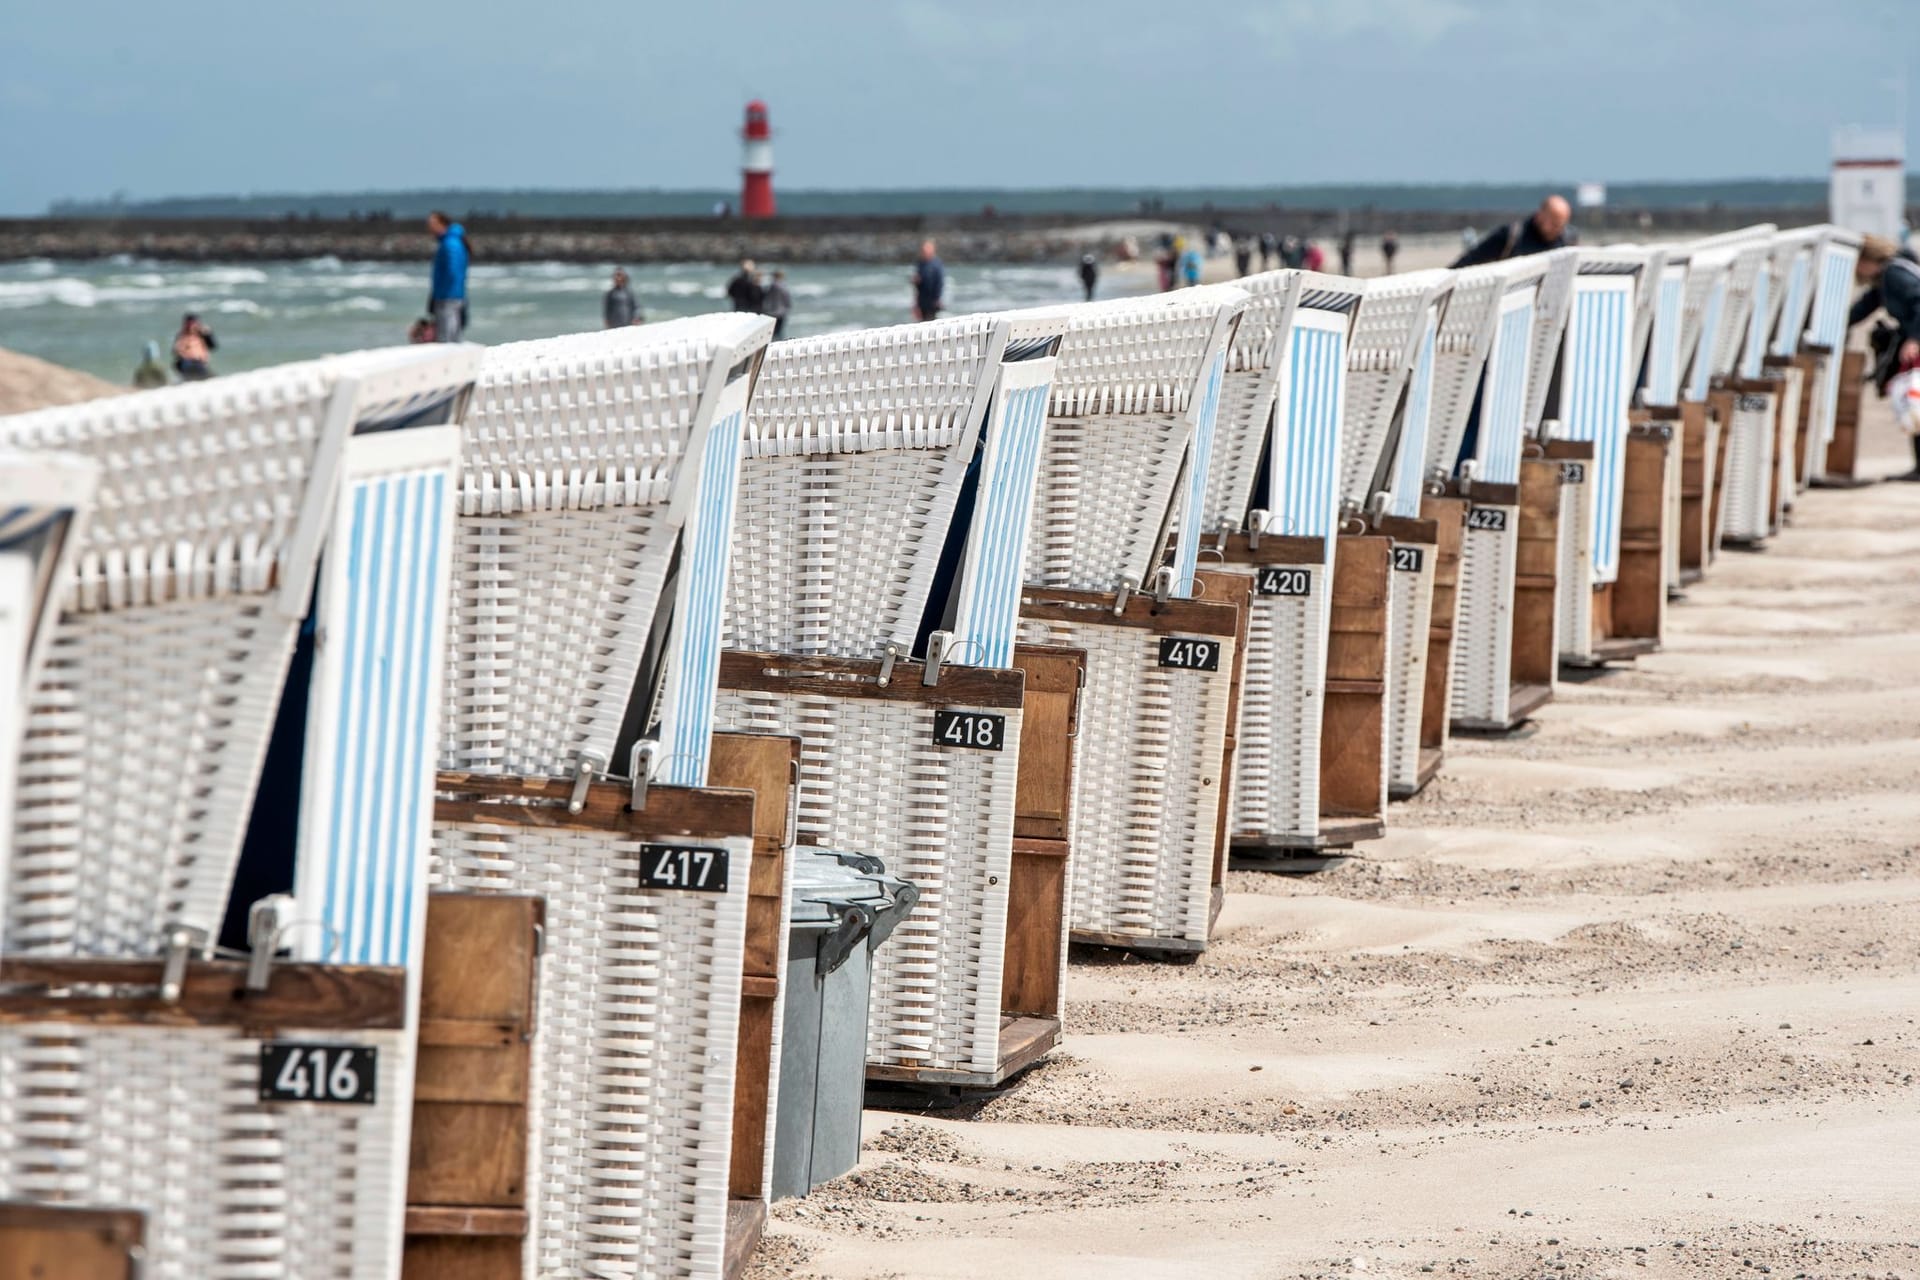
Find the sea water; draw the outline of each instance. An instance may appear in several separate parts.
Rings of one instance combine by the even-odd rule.
[[[129,380],[146,340],[168,349],[184,312],[197,312],[216,335],[215,371],[231,372],[342,351],[403,343],[427,301],[428,265],[319,259],[278,263],[178,263],[119,257],[100,261],[33,260],[0,264],[0,345],[121,383]],[[602,295],[609,286],[613,264],[477,264],[470,274],[470,340],[489,345],[600,328]],[[841,265],[797,266],[787,272],[793,305],[785,336],[792,337],[911,321],[910,263],[892,267]],[[946,297],[951,315],[1077,301],[1083,295],[1074,266],[951,265]],[[684,263],[629,267],[633,289],[649,322],[727,309],[725,286],[734,269],[725,265]],[[1144,279],[1113,274],[1102,293],[1137,290]]]

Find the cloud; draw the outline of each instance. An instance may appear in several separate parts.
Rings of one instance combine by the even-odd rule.
[[[1464,0],[1268,0],[1240,16],[1247,29],[1267,43],[1276,55],[1289,58],[1310,50],[1316,41],[1376,35],[1396,44],[1417,47],[1428,45],[1459,28],[1475,23],[1479,15]]]

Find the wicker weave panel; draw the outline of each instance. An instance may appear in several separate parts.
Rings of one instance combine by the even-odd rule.
[[[1421,732],[1433,593],[1434,548],[1425,548],[1419,571],[1393,571],[1390,586],[1386,716],[1387,750],[1387,778],[1390,788],[1410,789],[1418,785]]]
[[[1761,282],[1771,247],[1769,239],[1760,238],[1739,249],[1728,270],[1722,322],[1710,349],[1703,346],[1714,376],[1732,376],[1738,372],[1743,353],[1750,347],[1756,305],[1764,306]],[[1754,359],[1757,365],[1759,354],[1756,348]]]
[[[1242,528],[1258,482],[1260,460],[1264,452],[1273,410],[1273,380],[1266,369],[1228,369],[1223,377],[1212,464],[1208,472],[1206,504],[1203,523],[1209,531],[1221,529],[1238,530]],[[1248,322],[1243,318],[1242,332]]]
[[[1505,723],[1510,708],[1513,608],[1518,542],[1518,511],[1508,507],[1505,530],[1467,529],[1463,542],[1450,689],[1451,712],[1453,719]]]
[[[1494,267],[1477,267],[1458,271],[1437,335],[1429,434],[1425,458],[1427,472],[1452,473],[1463,442],[1474,396],[1480,380],[1505,280]]]
[[[1253,596],[1238,725],[1232,818],[1234,837],[1313,836],[1319,832],[1320,746],[1328,637],[1331,615],[1331,576],[1326,565],[1304,566],[1311,580],[1308,597]]]
[[[1570,308],[1574,283],[1581,256],[1579,249],[1553,250],[1544,256],[1545,265],[1535,297],[1533,322],[1528,353],[1528,374],[1523,414],[1524,430],[1531,434],[1541,422]]]
[[[1444,272],[1418,272],[1370,279],[1353,320],[1347,358],[1344,418],[1341,435],[1340,494],[1343,501],[1364,507],[1388,441],[1434,288],[1446,278]]]
[[[635,842],[600,832],[468,824],[437,824],[433,877],[438,888],[541,895],[546,899],[545,950],[541,961],[528,1203],[533,1222],[526,1272],[529,1277],[718,1277],[722,1275],[741,973],[751,846],[746,838],[699,841],[729,849],[730,889],[723,894],[637,890],[638,850]]]
[[[1596,501],[1596,490],[1590,467],[1586,477],[1576,482],[1563,481],[1561,489],[1561,520],[1556,592],[1560,653],[1580,660],[1590,656],[1592,631],[1592,598],[1595,581],[1592,551]]]
[[[722,689],[716,713],[722,727],[729,731],[797,735],[803,740],[798,829],[802,843],[874,853],[885,861],[888,871],[916,885],[919,903],[874,958],[867,1060],[873,1064],[996,1073],[1020,722],[1018,711],[1005,711],[1007,736],[1001,752],[938,747],[932,743],[934,707],[922,703]]]
[[[1785,279],[1781,303],[1774,321],[1768,354],[1778,357],[1792,357],[1797,351],[1811,297],[1814,251],[1812,246],[1789,242],[1776,263],[1784,259]]]
[[[1071,876],[1070,924],[1074,930],[1205,942],[1208,933],[1212,860],[1218,821],[1234,642],[1223,639],[1219,672],[1160,669],[1157,633],[1137,628],[1084,623],[1031,620],[1023,623],[1023,641],[1083,648],[1089,654],[1073,792],[1074,836]]]
[[[1766,537],[1772,531],[1769,508],[1775,465],[1775,415],[1779,398],[1773,394],[1746,394],[1737,396],[1725,447],[1728,451],[1723,512],[1725,537],[1752,541]]]
[[[156,955],[166,923],[184,919],[217,932],[290,656],[294,627],[264,596],[239,596],[65,616],[56,632],[30,710],[16,802],[13,875],[7,911],[7,947],[21,952]]]
[[[146,1275],[161,1280],[382,1280],[398,1275],[406,1167],[390,1158],[411,1109],[412,1046],[406,1034],[329,1032],[318,1040],[376,1046],[379,1066],[374,1105],[259,1105],[260,1041],[230,1030],[128,1027],[96,1028],[70,1023],[0,1025],[0,1200],[135,1208],[146,1213]]]
[[[1144,583],[1159,557],[1162,535],[1191,430],[1184,415],[1158,412],[1119,419],[1056,415],[1049,419],[1046,445],[1036,485],[1038,498],[1029,543],[1025,580],[1032,585],[1091,590],[1114,590],[1123,578]]]

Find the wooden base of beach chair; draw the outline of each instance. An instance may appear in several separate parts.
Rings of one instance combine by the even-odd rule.
[[[1436,747],[1421,747],[1418,768],[1412,785],[1390,788],[1390,799],[1404,801],[1419,795],[1440,771],[1444,763],[1445,754],[1443,749]]]
[[[1682,401],[1675,424],[1680,453],[1680,489],[1677,568],[1679,584],[1688,585],[1700,579],[1708,561],[1712,535],[1711,507],[1720,421],[1707,401]]]
[[[145,1215],[138,1211],[13,1202],[0,1204],[0,1280],[134,1280],[143,1274]]]
[[[1386,697],[1386,775],[1388,799],[1414,793],[1425,783],[1420,777],[1422,714],[1426,690],[1426,665],[1430,642],[1438,530],[1436,521],[1383,515],[1373,522],[1372,532],[1393,540]]]
[[[1421,518],[1433,521],[1436,528],[1434,581],[1420,738],[1422,749],[1443,752],[1450,725],[1450,698],[1453,645],[1458,612],[1460,571],[1469,501],[1456,497],[1426,496],[1421,503]]]
[[[1062,1017],[1070,868],[1069,839],[1074,757],[1078,734],[1080,693],[1085,681],[1086,651],[1054,646],[1016,645],[1014,666],[1026,673],[1000,1007],[1008,1015],[1058,1019]]]
[[[1386,831],[1384,819],[1378,816],[1333,814],[1322,812],[1319,831],[1312,835],[1279,835],[1258,838],[1236,835],[1231,848],[1236,860],[1257,860],[1287,853],[1319,853],[1332,854],[1351,850],[1355,845],[1384,838]]]
[[[736,1197],[729,1200],[726,1218],[726,1241],[724,1259],[724,1280],[737,1280],[744,1275],[753,1254],[762,1237],[768,1216],[768,1205],[765,1199]]]
[[[1550,686],[1537,684],[1517,684],[1511,687],[1507,716],[1503,720],[1456,718],[1451,722],[1451,730],[1455,735],[1481,737],[1510,737],[1530,732],[1529,725],[1534,713],[1553,700],[1554,691]]]
[[[1666,567],[1668,455],[1673,435],[1666,422],[1641,421],[1630,427],[1623,466],[1620,552],[1616,580],[1596,587],[1592,602],[1592,636],[1585,662],[1570,665],[1596,665],[1623,660],[1658,650],[1663,632],[1667,590]]]
[[[1384,836],[1387,644],[1393,541],[1385,536],[1341,535],[1335,543],[1332,601],[1320,750],[1320,830],[1315,839],[1326,843],[1331,835],[1337,848]]]
[[[1563,463],[1560,459],[1544,456],[1524,458],[1521,465],[1518,542],[1516,559],[1510,675],[1509,719],[1517,722],[1551,699],[1559,663],[1559,577],[1561,560]]]
[[[1840,378],[1832,437],[1825,449],[1822,468],[1812,479],[1818,487],[1851,488],[1870,483],[1856,477],[1860,412],[1865,356],[1863,351],[1849,350],[1841,353],[1838,377]]]
[[[1059,1042],[1062,1024],[1058,1018],[1005,1015],[1000,1022],[998,1063],[992,1072],[868,1064],[865,1077],[870,1083],[966,1089],[995,1089],[1037,1062]]]

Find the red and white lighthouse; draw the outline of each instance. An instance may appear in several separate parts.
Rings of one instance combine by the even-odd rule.
[[[746,105],[742,160],[743,183],[740,208],[744,218],[771,218],[777,213],[772,185],[773,158],[767,108],[763,101],[753,100]]]

